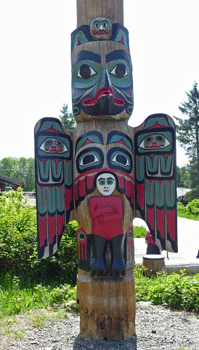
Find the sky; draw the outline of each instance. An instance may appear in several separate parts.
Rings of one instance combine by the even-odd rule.
[[[1,122],[0,143],[0,159],[7,157],[34,157],[34,126],[41,117],[59,117],[63,104],[67,104],[72,112],[71,95],[70,33],[76,28],[76,0],[0,0],[0,118]],[[199,0],[124,0],[124,25],[129,30],[131,55],[133,64],[134,94],[135,103],[134,110],[129,122],[130,126],[139,126],[148,115],[155,113],[165,113],[171,116],[182,117],[178,108],[181,102],[186,101],[186,93],[192,89],[194,82],[199,82],[199,59],[198,36],[199,27],[198,22]],[[188,162],[183,149],[177,144],[177,165],[182,166]]]

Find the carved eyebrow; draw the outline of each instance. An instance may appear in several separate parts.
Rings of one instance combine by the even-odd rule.
[[[77,140],[76,145],[76,152],[82,147],[86,144],[91,143],[96,143],[103,144],[103,137],[101,133],[96,131],[91,131],[81,135]]]
[[[107,143],[108,144],[114,143],[118,143],[125,144],[132,152],[133,150],[133,148],[132,141],[129,136],[119,131],[113,131],[108,134]]]
[[[105,180],[105,178],[103,177],[101,177],[96,181]],[[109,179],[114,180],[116,179],[112,177],[108,177],[107,180],[111,180]]]
[[[110,53],[106,55],[106,61],[107,63],[111,61],[114,61],[118,59],[122,59],[126,60],[131,66],[131,59],[129,55],[123,50],[116,50],[112,52],[110,52]]]
[[[87,60],[92,61],[97,63],[101,63],[101,57],[100,55],[89,51],[84,50],[80,52],[75,56],[75,58],[73,60],[72,64],[72,68],[78,63],[84,60]]]

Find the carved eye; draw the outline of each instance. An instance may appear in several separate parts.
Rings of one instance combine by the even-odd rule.
[[[98,157],[93,153],[87,153],[87,154],[83,156],[80,162],[80,166],[85,166],[93,164],[99,161]]]
[[[152,149],[156,150],[164,148],[170,145],[171,144],[169,140],[163,135],[156,133],[158,134],[153,134],[146,136],[140,144],[139,147],[148,150]]]
[[[62,153],[68,151],[68,149],[64,143],[60,140],[52,137],[53,138],[48,138],[41,144],[40,149],[44,151],[44,152],[51,153]]]
[[[128,158],[123,154],[119,153],[115,155],[112,160],[113,161],[118,164],[125,166],[131,165],[130,164]]]
[[[110,73],[110,74],[114,75],[118,78],[121,79],[119,78],[123,78],[123,77],[128,75],[128,72],[126,66],[122,63],[120,63],[118,64],[114,67]]]
[[[77,75],[77,77],[84,79],[88,79],[92,76],[97,74],[95,70],[87,64],[83,64],[83,66],[82,64],[78,70]]]
[[[102,151],[96,147],[90,147],[89,150],[87,149],[79,153],[76,159],[76,163],[77,171],[81,174],[87,171],[95,169],[100,169],[102,166],[104,162],[104,156]]]

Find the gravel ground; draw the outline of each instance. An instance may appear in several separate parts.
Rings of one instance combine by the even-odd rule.
[[[79,349],[108,350],[132,350],[136,349],[141,350],[161,349],[172,350],[199,350],[199,315],[194,315],[191,313],[171,310],[160,306],[154,306],[149,302],[138,302],[136,316],[136,335],[131,339],[125,342],[95,342],[87,340],[79,335],[79,314],[72,315],[67,321],[49,322],[48,326],[44,328],[33,328],[27,331],[23,339],[10,339],[0,336],[0,350],[50,350],[74,350]]]

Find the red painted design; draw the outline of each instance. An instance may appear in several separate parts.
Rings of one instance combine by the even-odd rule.
[[[78,194],[78,182],[74,185],[75,199],[76,200],[78,200],[79,195]]]
[[[86,178],[87,184],[88,189],[91,189],[92,188],[95,175],[91,176],[87,176]]]
[[[82,147],[89,144],[94,143],[92,142],[91,141],[87,139],[83,145],[80,147]]]
[[[87,259],[87,236],[86,232],[82,229],[79,229],[78,232],[78,255],[79,259],[84,260],[86,261]],[[79,238],[79,234],[82,232],[84,232],[85,236],[84,240],[80,240]]]
[[[145,198],[144,193],[144,183],[140,184],[137,184],[137,198],[138,204],[139,204],[141,209],[144,210],[144,202]]]
[[[164,125],[160,125],[160,124],[156,122],[156,124],[155,125],[148,128],[148,129],[159,128],[163,128],[167,127]]]
[[[81,45],[81,43],[79,39],[79,38],[78,36],[77,46]]]
[[[172,240],[175,241],[175,226],[176,228],[175,219],[175,209],[171,210],[167,210],[167,227],[168,233],[169,233]]]
[[[69,211],[70,209],[70,205],[73,199],[72,196],[72,188],[67,189],[66,187],[65,189],[66,205],[66,211]],[[79,197],[75,198],[78,199],[78,198]],[[76,192],[76,187],[75,190]],[[78,197],[78,194],[77,195]]]
[[[83,180],[79,180],[79,195],[82,197],[86,196],[85,195],[85,178],[81,179]]]
[[[38,219],[39,231],[39,239],[40,247],[42,247],[46,238],[47,238],[47,223],[46,216],[42,217],[38,215]]]
[[[152,208],[147,207],[147,222],[151,229],[154,230],[154,217],[155,219],[154,212],[154,207]]]
[[[49,243],[52,244],[53,242],[54,237],[56,232],[56,217],[55,215],[52,217],[49,216],[48,219],[48,225],[49,239]]]
[[[133,259],[134,261],[134,237],[132,234],[132,238],[129,238],[127,233],[127,260]],[[133,233],[133,227],[129,227],[129,228],[128,232],[129,231],[131,230]]]
[[[56,130],[52,127],[49,129],[44,130],[44,132],[53,132],[60,133],[60,131]]]
[[[125,179],[125,192],[127,197],[131,197],[132,191],[132,182]]]
[[[131,203],[134,204],[135,198],[135,188],[133,182],[132,184],[132,192],[131,199]]]
[[[120,188],[122,188],[123,190],[124,186],[124,176],[118,176],[119,184]]]
[[[163,209],[161,210],[157,209],[156,214],[157,212],[157,229],[160,233],[161,238],[164,239],[165,237],[165,210]]]
[[[123,36],[120,42],[120,43],[124,45],[124,43]]]
[[[105,238],[105,239],[109,240],[118,235],[123,233],[122,225],[123,213],[123,203],[121,197],[117,196],[110,196],[106,197],[102,196],[97,196],[89,198],[89,207],[90,213],[92,220],[92,233],[99,235]]]
[[[124,101],[123,99],[114,97],[113,93],[113,89],[111,87],[107,88],[103,87],[99,89],[94,97],[90,98],[88,98],[82,101],[82,105],[88,107],[86,106],[91,106],[95,105],[100,97],[111,96],[113,97],[114,103],[116,105],[123,106],[125,102]]]
[[[59,236],[62,232],[65,221],[64,219],[64,215],[57,215],[57,226],[58,234]]]

